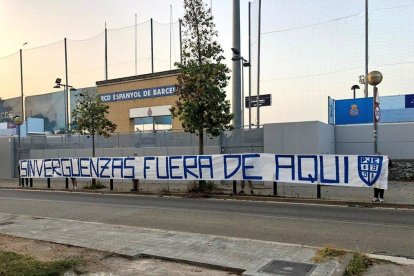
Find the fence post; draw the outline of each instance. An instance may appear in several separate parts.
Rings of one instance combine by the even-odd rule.
[[[318,199],[321,198],[321,185],[317,184],[317,197]]]
[[[273,182],[273,195],[276,196],[277,196],[277,182]]]
[[[237,192],[237,184],[236,180],[233,180],[233,194],[235,194],[236,196]]]
[[[47,178],[47,188],[49,188],[50,190],[51,184],[51,178]]]
[[[29,183],[30,181],[30,187],[33,187],[33,178],[30,178]]]
[[[113,179],[110,179],[110,189],[112,192],[113,188]]]
[[[69,182],[69,179],[67,178],[65,178],[65,188],[68,189],[69,188],[69,184],[68,186]]]

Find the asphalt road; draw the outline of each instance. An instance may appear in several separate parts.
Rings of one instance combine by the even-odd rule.
[[[169,230],[219,235],[315,246],[330,246],[372,253],[414,258],[414,210],[374,208],[365,208],[300,204],[207,199],[192,199],[148,196],[71,193],[66,192],[15,190],[0,190],[0,212],[7,213],[70,219]]]

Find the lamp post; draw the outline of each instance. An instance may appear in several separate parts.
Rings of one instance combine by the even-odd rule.
[[[20,152],[21,144],[21,134],[20,129],[21,131],[21,126],[23,123],[22,117],[21,119],[20,116],[16,115],[13,119],[15,124],[17,125],[18,139],[18,162],[17,160],[18,174],[19,186],[22,186],[20,172],[20,167],[19,163],[21,156]]]
[[[70,119],[69,121],[68,103],[68,88],[70,88],[70,91],[76,91],[76,90],[73,86],[66,84],[62,83],[60,78],[56,78],[55,82],[55,86],[52,87],[55,88],[59,88],[64,87],[64,101],[65,119],[65,134],[67,134],[69,129],[70,129],[69,124]]]
[[[374,142],[374,154],[378,154],[378,123],[380,119],[380,104],[378,90],[377,85],[381,82],[383,78],[382,74],[378,71],[373,71],[368,74],[368,75],[367,79],[369,84],[373,86],[373,124],[374,130],[373,128]]]
[[[351,88],[352,91],[353,89],[353,99],[357,98],[356,97],[356,89],[360,89],[361,88],[357,85],[353,85]]]
[[[238,49],[232,48],[232,51],[234,55],[232,58],[232,61],[240,61],[241,67],[241,112],[242,122],[241,126],[244,127],[244,67],[249,67],[251,66],[250,62],[240,55],[240,53]],[[249,86],[249,98],[248,102],[249,112],[249,129],[251,129],[251,90]]]

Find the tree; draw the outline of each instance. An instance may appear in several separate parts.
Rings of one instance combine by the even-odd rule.
[[[110,133],[114,132],[117,126],[105,117],[105,114],[108,114],[109,107],[101,102],[97,96],[90,93],[82,93],[79,96],[82,98],[78,101],[76,106],[72,114],[73,116],[73,126],[78,130],[80,134],[84,134],[91,135],[92,139],[92,154],[95,158],[95,135],[101,135],[105,137],[110,137]]]
[[[224,59],[223,50],[216,40],[217,34],[210,9],[207,9],[202,0],[184,0],[185,14],[183,20],[183,33],[182,56],[181,63],[175,63],[180,71],[176,92],[178,99],[175,106],[171,108],[172,115],[179,118],[185,131],[192,133],[196,133],[199,137],[199,155],[204,154],[204,130],[211,136],[218,136],[222,131],[233,128],[230,124],[233,116],[230,112],[230,103],[226,98],[226,94],[224,89],[227,85],[229,79],[228,75],[229,71],[228,67],[222,63]]]

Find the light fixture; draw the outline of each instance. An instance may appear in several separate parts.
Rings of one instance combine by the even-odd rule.
[[[235,48],[231,48],[232,51],[234,55],[238,55],[239,56],[240,55],[240,51],[239,50]]]

